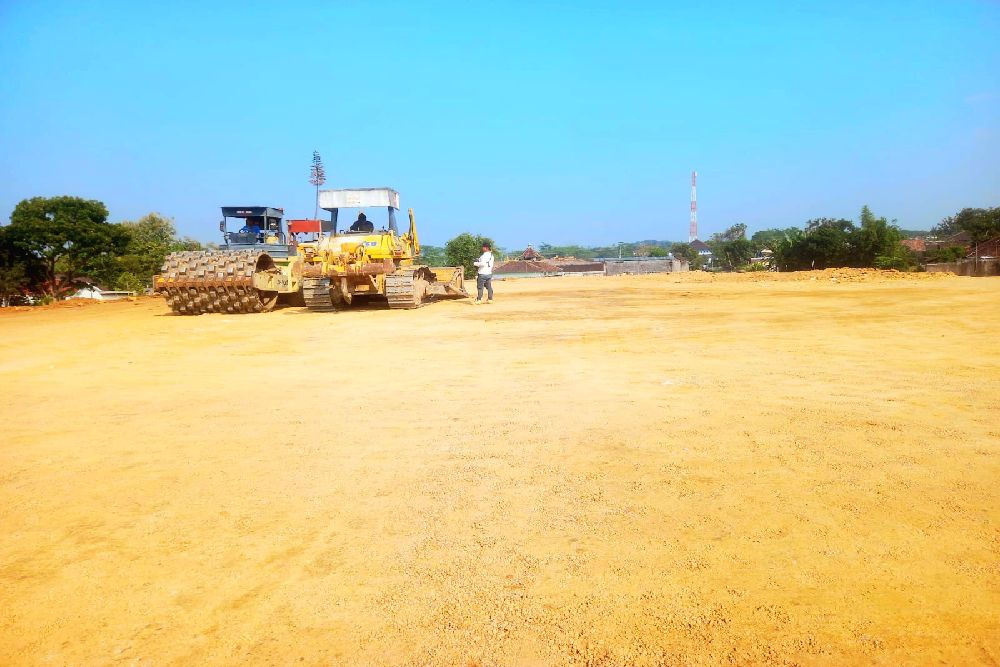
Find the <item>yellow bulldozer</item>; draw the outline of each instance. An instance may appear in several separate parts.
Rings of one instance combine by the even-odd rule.
[[[436,297],[467,297],[462,267],[430,267],[419,263],[420,247],[413,210],[409,209],[409,229],[400,235],[395,218],[399,207],[399,193],[389,188],[321,190],[320,206],[330,213],[330,221],[316,221],[312,238],[300,241],[294,229],[290,232],[283,227],[283,209],[257,206],[223,207],[220,226],[225,244],[217,250],[172,253],[166,259],[160,275],[154,277],[154,290],[164,295],[173,312],[180,314],[267,312],[274,309],[281,299],[317,311],[332,311],[352,305],[358,296],[382,298],[392,309],[413,309]],[[379,229],[362,214],[365,208],[384,207],[388,215],[386,223]],[[344,230],[337,229],[341,209],[360,209],[359,219]],[[238,231],[227,231],[228,218],[242,219],[245,225]]]

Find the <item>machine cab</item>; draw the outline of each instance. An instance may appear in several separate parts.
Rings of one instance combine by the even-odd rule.
[[[258,248],[277,255],[289,253],[288,237],[283,226],[284,211],[280,208],[257,206],[244,206],[240,207],[222,207],[222,219],[220,226],[226,247],[233,249]],[[238,226],[237,231],[229,231],[229,218],[235,218],[234,227]]]
[[[396,217],[396,213],[399,209],[399,194],[393,188],[374,188],[344,189],[320,190],[319,195],[319,207],[331,213],[329,223],[324,222],[324,232],[329,227],[335,235],[356,235],[376,234],[382,231],[389,231],[395,234],[399,233]],[[350,221],[339,221],[340,209],[359,209],[363,212],[364,208],[383,208],[387,209],[387,222],[383,230],[379,230],[376,224],[370,221],[367,227],[354,228]]]

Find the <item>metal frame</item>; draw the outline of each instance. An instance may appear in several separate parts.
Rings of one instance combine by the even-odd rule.
[[[384,187],[380,188],[358,188],[319,190],[319,207],[330,212],[330,221],[333,235],[338,235],[338,226],[339,210],[343,208],[353,208],[362,209],[383,206],[388,210],[388,229],[397,234],[399,233],[395,213],[399,208],[399,193],[391,188]]]

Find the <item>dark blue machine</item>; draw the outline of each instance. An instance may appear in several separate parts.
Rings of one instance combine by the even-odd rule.
[[[284,257],[297,254],[296,246],[288,244],[288,236],[283,225],[284,210],[279,208],[260,206],[247,206],[227,207],[221,207],[223,217],[219,227],[222,232],[225,246],[229,250],[237,250],[250,249],[264,251],[275,257]],[[227,218],[242,219],[244,224],[238,231],[227,231]]]

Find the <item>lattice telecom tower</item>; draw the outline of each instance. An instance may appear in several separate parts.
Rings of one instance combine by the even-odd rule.
[[[689,242],[693,242],[698,238],[697,215],[697,201],[696,186],[697,172],[692,170],[691,179],[691,192],[690,215]]]

